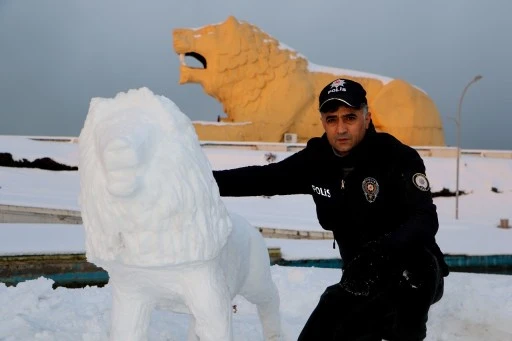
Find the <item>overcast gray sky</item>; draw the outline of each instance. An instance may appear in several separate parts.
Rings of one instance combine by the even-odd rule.
[[[289,0],[225,1],[197,0],[178,1],[164,0],[87,0],[33,1],[21,0],[0,0],[0,134],[78,136],[83,125],[91,97],[112,97],[119,92],[144,86],[171,99],[193,120],[214,120],[222,111],[221,105],[204,93],[199,85],[178,85],[179,61],[172,48],[172,29],[179,27],[196,27],[223,21],[230,15],[252,23],[304,55],[315,64],[359,70],[407,80],[427,91],[436,103],[443,118],[447,145],[456,145],[456,126],[453,120],[462,90],[475,75],[481,74],[484,78],[471,86],[465,96],[462,109],[462,148],[512,149],[512,65],[512,0],[432,0],[428,1],[384,0]]]

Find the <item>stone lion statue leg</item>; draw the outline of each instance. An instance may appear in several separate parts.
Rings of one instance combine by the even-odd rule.
[[[114,280],[110,281],[112,288],[112,306],[110,340],[138,341],[147,339],[147,331],[151,314],[154,306],[145,296],[131,290],[130,285],[124,285],[130,281],[122,280]],[[130,299],[125,298],[128,294]],[[116,275],[111,275],[111,277]]]
[[[216,261],[212,261],[211,264],[206,264],[199,269],[195,269],[193,281],[187,281],[187,291],[185,294],[185,302],[193,316],[195,333],[200,341],[209,341],[224,340],[229,341],[233,340],[231,324],[232,316],[231,296],[229,294],[229,290],[223,277],[223,270]]]
[[[281,340],[281,333],[280,300],[278,290],[273,281],[269,266],[270,261],[267,248],[264,240],[260,232],[256,229],[243,217],[235,214],[230,214],[234,225],[234,238],[238,234],[247,234],[246,239],[248,237],[250,254],[249,263],[245,265],[251,269],[239,294],[257,306],[258,313],[262,326],[265,340],[270,341],[276,341]]]
[[[187,340],[190,341],[200,341],[195,331],[196,325],[196,320],[194,316],[192,315],[191,314],[189,321],[188,337]]]

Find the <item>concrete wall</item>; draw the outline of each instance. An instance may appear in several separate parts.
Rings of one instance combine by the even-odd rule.
[[[82,224],[82,220],[80,212],[78,211],[55,209],[31,207],[7,205],[0,205],[0,223],[24,223],[47,224]]]

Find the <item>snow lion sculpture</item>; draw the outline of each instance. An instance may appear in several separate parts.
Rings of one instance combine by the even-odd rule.
[[[94,98],[91,102],[89,112],[79,138],[80,203],[86,235],[86,253],[88,260],[108,270],[113,295],[110,338],[118,341],[145,340],[152,309],[158,307],[192,314],[188,340],[215,341],[232,341],[232,299],[239,294],[256,305],[266,340],[281,340],[281,335],[278,292],[271,278],[268,250],[260,233],[241,217],[229,214],[222,201],[208,161],[200,146],[192,124],[173,102],[162,96],[155,96],[147,87],[118,94],[114,99]]]

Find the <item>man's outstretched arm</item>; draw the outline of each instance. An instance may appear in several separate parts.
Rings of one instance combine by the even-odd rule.
[[[279,162],[261,166],[251,166],[225,170],[212,171],[219,188],[221,196],[259,196],[263,195],[270,196],[275,195],[306,194],[310,193],[307,184],[308,164],[305,150],[302,150]]]

